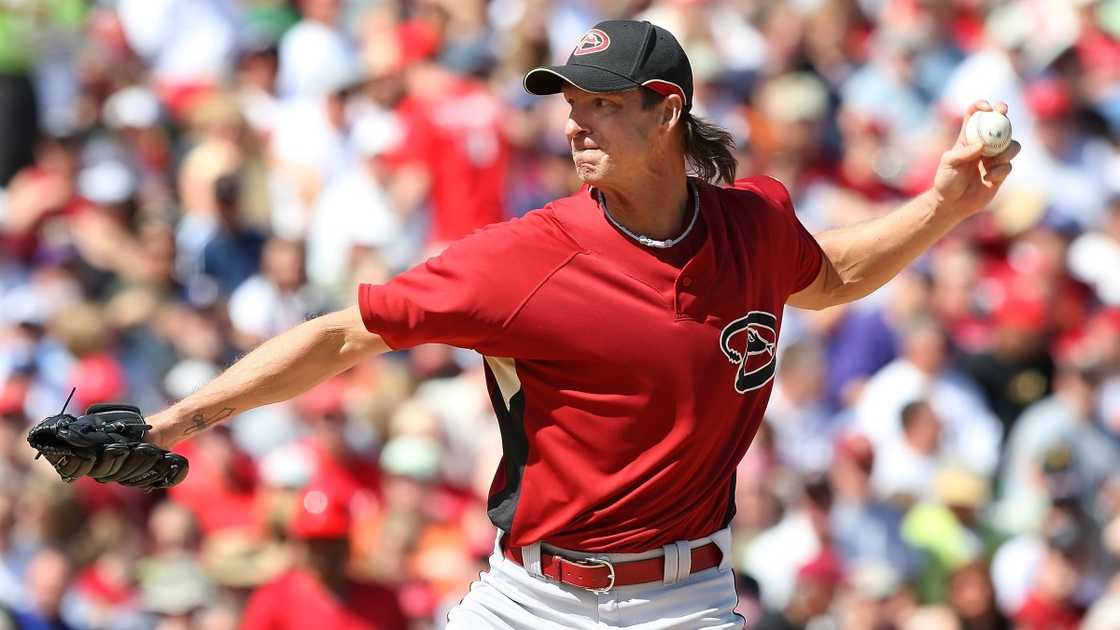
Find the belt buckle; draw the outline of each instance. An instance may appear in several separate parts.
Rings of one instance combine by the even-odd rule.
[[[607,586],[603,588],[591,588],[585,587],[586,590],[595,594],[600,595],[609,593],[615,586],[616,576],[615,568],[612,562],[606,559],[594,558],[584,558],[570,561],[576,564],[589,567],[606,567],[609,571],[609,582]]]

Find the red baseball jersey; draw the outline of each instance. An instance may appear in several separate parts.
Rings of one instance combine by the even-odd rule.
[[[490,519],[519,547],[538,540],[569,549],[618,552],[649,550],[677,540],[701,538],[727,525],[734,513],[734,472],[758,428],[771,391],[782,312],[788,296],[810,284],[822,266],[820,247],[795,217],[787,190],[775,179],[765,177],[740,180],[730,189],[691,180],[700,203],[700,223],[685,241],[666,251],[643,247],[609,223],[592,192],[586,189],[514,220],[484,228],[384,285],[361,285],[358,298],[365,325],[397,350],[432,341],[473,349],[484,355],[488,387],[500,426],[504,452],[487,500]]]

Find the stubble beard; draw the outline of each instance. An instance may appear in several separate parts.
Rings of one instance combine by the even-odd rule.
[[[578,155],[573,155],[573,160],[577,177],[584,183],[595,185],[603,180],[606,169],[601,160],[596,161],[580,160]]]

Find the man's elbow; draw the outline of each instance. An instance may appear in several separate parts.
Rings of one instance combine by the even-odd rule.
[[[358,306],[352,306],[343,310],[328,314],[314,320],[317,324],[323,337],[332,340],[332,344],[336,346],[338,354],[354,361],[359,361],[391,350],[381,336],[370,332],[366,329]]]
[[[849,302],[852,300],[842,298],[836,295],[819,293],[810,295],[800,296],[796,295],[791,297],[787,302],[787,305],[804,310],[818,311]]]
[[[861,297],[858,286],[854,283],[846,282],[831,264],[825,264],[817,278],[808,287],[794,294],[787,300],[787,304],[801,309],[819,311],[856,300]]]

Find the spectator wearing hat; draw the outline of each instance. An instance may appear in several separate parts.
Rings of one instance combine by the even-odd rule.
[[[172,0],[155,5],[139,0],[121,0],[112,15],[120,21],[116,35],[122,39],[121,46],[142,58],[146,63],[158,93],[174,114],[182,115],[192,107],[198,98],[210,92],[224,79],[235,48],[237,30],[240,26],[237,13],[222,3],[185,0]]]
[[[791,72],[769,78],[756,89],[753,99],[753,116],[751,120],[752,157],[759,162],[758,167],[759,172],[773,173],[774,177],[790,184],[797,206],[807,225],[821,227],[825,225],[827,208],[812,202],[813,184],[827,184],[827,177],[835,171],[836,157],[826,140],[829,127],[828,117],[830,106],[827,87],[817,75],[807,72]],[[807,203],[800,203],[798,191],[808,197]]]
[[[136,568],[140,607],[157,620],[168,625],[176,622],[189,623],[201,616],[202,611],[214,605],[217,595],[214,581],[206,573],[198,559],[199,539],[197,528],[191,512],[171,501],[163,501],[155,506],[149,516],[148,532],[152,547],[150,553],[140,560]]]
[[[1028,406],[1050,394],[1054,376],[1054,363],[1048,351],[1048,341],[1053,324],[1045,298],[1009,288],[1012,293],[1004,298],[994,313],[995,328],[990,349],[963,357],[958,367],[978,385],[991,409],[1003,424],[1003,435],[1008,435],[1019,416]]]
[[[901,526],[902,537],[911,545],[924,552],[926,560],[916,580],[922,601],[944,601],[948,586],[948,577],[954,570],[976,559],[993,545],[995,536],[984,519],[990,495],[988,479],[961,465],[949,465],[939,470],[934,481],[934,500],[915,504],[904,516]]]
[[[1071,451],[1070,465],[1085,485],[1084,496],[1092,497],[1106,480],[1115,473],[1115,463],[1120,460],[1120,450],[1098,416],[1097,402],[1103,366],[1092,362],[1079,362],[1072,357],[1059,364],[1054,393],[1028,408],[1010,434],[1001,479],[1000,520],[1009,531],[1022,531],[1037,523],[1049,503],[1049,489],[1043,483],[1044,457],[1056,447],[1064,446]]]
[[[330,487],[313,485],[308,487],[301,497],[290,525],[291,535],[295,542],[295,559],[293,567],[282,575],[253,592],[247,604],[241,627],[245,630],[301,629],[314,627],[335,628],[342,630],[404,630],[407,626],[395,591],[380,585],[355,580],[348,573],[350,546],[351,519],[347,500]]]
[[[1038,142],[1033,151],[1026,152],[1020,173],[1023,183],[1015,182],[1017,189],[1029,186],[1045,192],[1051,204],[1051,211],[1061,218],[1085,229],[1099,224],[1103,218],[1101,210],[1105,207],[1109,194],[1116,189],[1107,170],[1111,162],[1112,150],[1105,141],[1085,134],[1076,122],[1078,103],[1072,86],[1062,79],[1047,76],[1031,82],[1025,88],[1026,103],[1033,115]]]
[[[69,221],[71,234],[77,255],[79,277],[92,297],[105,298],[122,284],[146,284],[158,289],[169,288],[172,280],[174,248],[169,227],[144,216],[138,203],[138,180],[132,168],[117,159],[107,159],[85,168],[78,174],[79,192],[85,202]]]
[[[386,579],[397,579],[409,573],[409,552],[416,549],[428,527],[442,520],[449,501],[440,484],[442,450],[438,441],[429,436],[401,434],[394,437],[384,444],[378,459],[382,472],[381,509],[375,518],[359,524],[362,528],[354,542],[355,549],[362,564],[361,569],[369,574]]]
[[[395,110],[406,130],[404,143],[392,157],[395,166],[419,169],[426,175],[430,223],[427,245],[434,251],[484,226],[507,218],[506,192],[511,153],[510,144],[505,127],[506,105],[487,89],[485,83],[465,72],[457,72],[430,60],[419,60],[407,69],[406,81],[412,88]]]
[[[144,85],[130,85],[116,91],[107,98],[102,109],[102,122],[113,134],[122,152],[121,160],[134,168],[137,182],[137,198],[141,208],[150,211],[161,211],[172,203],[171,181],[166,175],[172,160],[171,138],[164,125],[164,112],[156,94]]]

